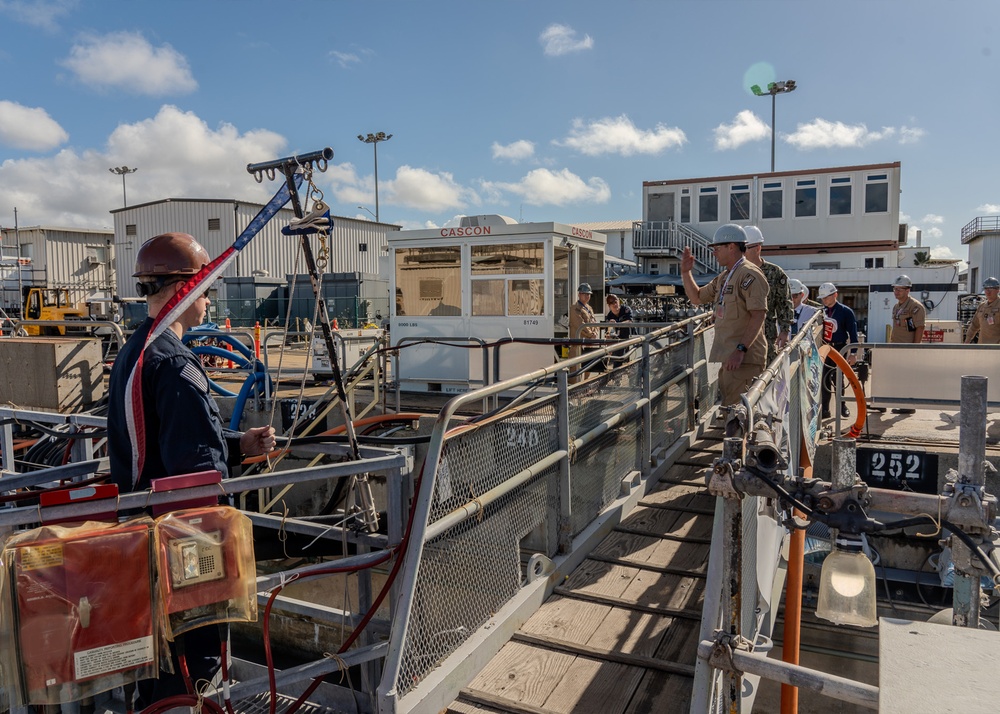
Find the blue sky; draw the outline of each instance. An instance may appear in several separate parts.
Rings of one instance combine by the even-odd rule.
[[[442,226],[465,214],[501,213],[526,221],[590,222],[641,218],[641,182],[767,171],[770,164],[770,99],[752,96],[749,85],[794,78],[799,89],[777,98],[777,170],[902,161],[901,213],[939,257],[966,257],[959,229],[976,216],[1000,214],[996,127],[1000,109],[1000,4],[994,0],[742,0],[425,0],[417,2],[210,0],[0,0],[0,224],[11,227],[16,206],[20,225],[111,226],[110,210],[121,206],[121,180],[107,168],[124,165],[140,169],[126,179],[130,204],[170,197],[201,197],[264,200],[275,186],[259,185],[244,171],[245,164],[330,145],[336,157],[319,182],[335,214],[365,218],[374,208],[373,153],[356,135],[384,131],[394,138],[379,145],[379,190],[381,219],[411,228]]]

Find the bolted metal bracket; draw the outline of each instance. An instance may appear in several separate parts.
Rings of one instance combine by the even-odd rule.
[[[733,653],[738,650],[747,653],[753,652],[754,647],[751,641],[741,636],[727,633],[716,630],[714,638],[715,642],[708,661],[713,668],[734,674],[742,678],[745,673],[736,666],[733,660]]]
[[[712,469],[708,472],[707,485],[710,494],[714,496],[720,496],[727,499],[742,499],[742,494],[735,486],[735,473],[740,470],[741,464],[739,460],[728,460],[724,458],[715,459]]]

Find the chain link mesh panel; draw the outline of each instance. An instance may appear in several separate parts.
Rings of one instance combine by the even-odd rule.
[[[546,469],[514,491],[485,506],[482,519],[476,517],[468,518],[424,546],[412,606],[408,614],[409,625],[396,684],[400,696],[404,695],[494,615],[520,589],[522,582],[522,562],[520,544],[525,537],[545,523],[548,487],[547,481],[558,477],[556,469]]]
[[[650,386],[652,390],[659,389],[678,374],[681,370],[687,367],[685,357],[687,350],[687,344],[671,344],[667,339],[650,342]]]
[[[434,497],[429,519],[432,523],[459,507],[501,484],[514,475],[559,449],[558,440],[558,429],[554,402],[548,401],[538,406],[516,411],[502,419],[476,426],[447,439],[444,445],[441,462],[438,466]]]
[[[689,386],[685,383],[681,383],[670,386],[666,393],[653,403],[651,414],[652,423],[651,434],[651,451],[667,448],[689,429],[688,416]]]
[[[595,379],[570,388],[569,420],[570,437],[579,437],[621,411],[623,407],[640,399],[642,395],[642,362],[636,362],[604,374]]]
[[[757,561],[758,509],[761,498],[753,496],[744,497],[742,504],[742,561],[740,586],[741,590],[741,635],[754,642],[758,631],[757,621],[758,595]]]
[[[710,380],[707,362],[695,370],[694,379],[697,398],[699,415],[705,414],[716,402],[718,395],[717,381]],[[706,332],[701,332],[694,336],[693,365],[706,359]]]
[[[554,544],[552,514],[559,512],[555,496],[560,468],[552,466],[483,508],[480,516],[465,519],[423,546],[396,683],[397,696],[404,696],[511,599],[524,583],[523,563],[532,552],[549,552],[549,543]],[[546,398],[489,422],[454,431],[443,443],[441,459],[433,473],[434,485],[428,521],[430,525],[567,445],[559,443],[556,399]],[[576,536],[619,496],[624,475],[647,464],[650,453],[641,409],[625,422],[607,431],[575,453],[570,464],[572,517],[569,530]],[[664,340],[656,343],[648,365],[639,361],[618,366],[589,381],[569,388],[569,437],[580,438],[643,397],[643,370],[648,367],[654,387],[663,385],[687,366],[688,345]],[[654,444],[669,445],[688,429],[688,404],[695,390],[689,383],[671,386],[666,394],[651,405]],[[715,396],[705,374],[699,389]],[[699,344],[704,357],[704,338]]]
[[[640,417],[618,428],[610,430],[580,450],[571,464],[571,531],[574,536],[578,534],[621,493],[622,478],[635,467],[640,454],[642,421]]]

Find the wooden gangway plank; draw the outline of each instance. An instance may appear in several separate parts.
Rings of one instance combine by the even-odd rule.
[[[637,714],[653,711],[686,711],[690,702],[715,504],[705,487],[705,471],[720,454],[721,437],[711,432],[684,453],[632,510],[564,581],[446,710],[458,714]]]

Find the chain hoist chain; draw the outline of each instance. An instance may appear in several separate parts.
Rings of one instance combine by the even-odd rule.
[[[328,208],[323,199],[325,193],[313,182],[313,171],[311,166],[304,169],[304,177],[308,185],[307,204],[312,203],[310,212],[318,214],[326,212]],[[319,249],[316,258],[316,266],[320,272],[325,271],[329,257],[329,242],[330,230],[326,228],[318,231]]]

